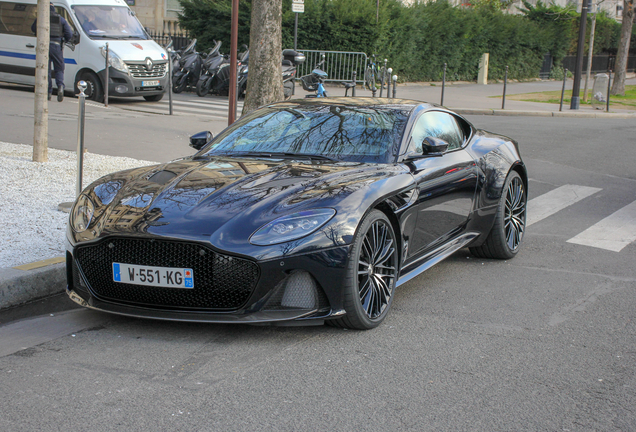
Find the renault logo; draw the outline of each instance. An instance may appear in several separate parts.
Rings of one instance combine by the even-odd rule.
[[[146,66],[146,68],[148,71],[152,71],[153,67],[153,63],[151,59],[150,58],[146,58],[145,62]]]

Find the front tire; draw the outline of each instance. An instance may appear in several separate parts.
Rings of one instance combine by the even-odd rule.
[[[523,181],[517,172],[512,171],[506,180],[497,210],[494,224],[484,243],[480,246],[468,248],[473,255],[480,258],[501,259],[512,259],[518,252],[524,235],[526,222],[527,194]]]
[[[354,329],[366,330],[377,327],[386,317],[392,303],[397,275],[397,243],[391,223],[385,214],[378,210],[374,210],[362,221],[352,245],[344,286],[344,304],[346,315],[342,318],[327,322],[334,325]]]
[[[97,102],[104,102],[104,94],[101,81],[97,75],[89,71],[85,71],[80,74],[79,79],[85,81],[87,85],[85,92],[86,98],[87,100],[91,100]],[[79,94],[79,89],[77,89],[77,93]],[[77,87],[77,84],[74,85]]]
[[[211,78],[205,77],[206,78],[199,79],[196,85],[196,92],[199,97],[203,97],[207,95],[209,93],[210,89],[211,82]]]
[[[295,84],[294,84],[293,80],[288,81],[284,82],[283,88],[284,92],[284,99],[287,100],[291,99],[294,93],[294,88]]]
[[[177,75],[173,77],[173,84],[172,89],[173,93],[178,94],[184,91],[186,87],[187,83],[187,74],[182,74],[184,75]]]
[[[164,95],[164,93],[161,93],[161,94],[149,96],[143,96],[146,101],[151,102],[157,102],[163,99]]]

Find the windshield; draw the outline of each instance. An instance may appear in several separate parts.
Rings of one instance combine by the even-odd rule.
[[[129,8],[118,6],[101,6],[75,6],[73,9],[78,20],[87,35],[92,39],[100,38],[109,39],[148,39],[141,25]]]
[[[291,155],[324,157],[345,161],[387,163],[392,161],[409,114],[408,110],[375,106],[359,106],[279,104],[257,110],[242,118],[224,131],[196,156],[227,155],[248,155],[273,153],[272,157],[279,155],[287,157]]]

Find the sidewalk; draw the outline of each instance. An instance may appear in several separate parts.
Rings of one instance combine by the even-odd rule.
[[[86,145],[90,154],[166,161],[191,154],[193,150],[188,147],[188,135],[208,129],[216,135],[226,127],[226,122],[184,113],[177,113],[173,116],[126,110],[126,103],[119,106],[115,101],[108,107],[93,102],[87,105]],[[585,106],[575,112],[565,105],[559,113],[559,105],[506,100],[506,110],[501,109],[503,83],[483,85],[471,83],[450,83],[445,87],[444,106],[465,115],[535,116],[636,119],[636,110],[618,110],[608,113]],[[42,261],[40,257],[5,268],[0,267],[0,310],[64,291],[66,283],[63,244]],[[0,111],[0,142],[31,145],[33,139],[33,94],[30,90],[0,83],[0,104],[5,107]],[[77,144],[77,99],[67,97],[63,103],[49,102],[49,148],[74,151]],[[396,97],[439,103],[441,96],[441,83],[408,83],[398,85]],[[562,81],[535,81],[507,84],[507,96],[517,94],[561,89]],[[25,168],[21,174],[28,177],[30,185],[38,189],[38,182],[69,182],[69,177],[56,176],[54,170],[37,170],[37,163]],[[344,87],[328,85],[330,96],[344,96]],[[31,234],[35,236],[44,235],[55,228],[51,225]],[[16,223],[26,225],[20,214],[10,215]],[[0,155],[4,167],[8,158],[15,160],[18,155]],[[371,96],[371,91],[358,89],[357,96]],[[632,74],[625,84],[636,85],[636,75]],[[303,98],[306,93],[298,86],[296,97]],[[58,201],[73,199],[60,194]],[[53,173],[53,178],[44,178],[44,172]],[[572,81],[568,80],[566,90],[571,91]],[[23,239],[29,238],[29,233],[21,232]],[[54,224],[56,230],[60,231],[58,219]],[[0,212],[13,211],[0,206]],[[74,190],[74,179],[72,184],[67,186]],[[27,161],[23,154],[21,164]],[[60,215],[66,221],[67,215]]]

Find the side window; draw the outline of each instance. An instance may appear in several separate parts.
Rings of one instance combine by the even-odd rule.
[[[67,21],[73,32],[75,33],[76,29],[73,21],[68,11],[62,7],[58,6],[56,6],[56,12]]]
[[[23,36],[34,36],[34,34],[31,30],[31,27],[36,17],[36,12],[37,6],[19,3],[10,3],[0,2],[0,34],[7,34]]]
[[[427,137],[436,137],[445,140],[449,145],[448,150],[453,150],[461,147],[464,140],[464,134],[460,129],[455,118],[451,115],[443,112],[435,111],[429,111],[420,116],[413,128],[411,133],[412,139],[412,144],[416,152],[421,153],[423,140]]]

